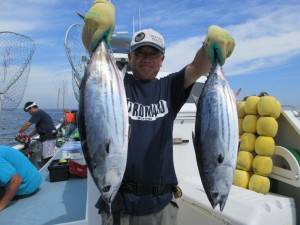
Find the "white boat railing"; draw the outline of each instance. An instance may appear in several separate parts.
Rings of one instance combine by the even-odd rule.
[[[297,187],[300,187],[300,167],[298,162],[294,155],[287,149],[284,147],[280,146],[276,146],[273,158],[273,162],[274,164],[272,172],[273,173],[269,176],[272,177],[272,178]]]
[[[279,129],[275,139],[276,146],[275,151],[273,157],[273,167],[272,174],[269,176],[272,178],[291,185],[296,187],[300,187],[300,167],[298,159],[294,156],[292,152],[300,155],[300,122],[296,116],[293,110],[283,110],[278,120]]]

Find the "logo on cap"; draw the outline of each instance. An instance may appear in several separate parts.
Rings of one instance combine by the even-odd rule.
[[[143,40],[145,38],[145,34],[146,33],[142,32],[138,34],[137,34],[135,38],[135,42],[139,42]]]

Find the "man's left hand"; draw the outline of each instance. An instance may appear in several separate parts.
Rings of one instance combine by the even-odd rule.
[[[235,46],[235,42],[233,38],[229,33],[229,32],[219,26],[213,25],[208,28],[208,31],[207,36],[204,42],[204,49],[206,53],[209,57],[212,65],[216,63],[216,59],[222,66],[225,62],[226,58],[228,58],[232,53]]]

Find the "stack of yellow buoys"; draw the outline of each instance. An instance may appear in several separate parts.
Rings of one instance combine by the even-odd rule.
[[[242,101],[238,103],[239,130],[240,134],[240,140],[239,151],[237,161],[237,168],[235,173],[234,182],[235,185],[245,188],[248,188],[250,178],[252,175],[252,164],[254,156],[254,150],[256,138],[257,111],[256,107],[259,97],[255,96],[247,97],[247,100]]]
[[[238,103],[238,110],[240,130],[240,144],[237,162],[237,167],[234,179],[234,185],[249,189],[264,194],[268,193],[270,188],[270,181],[268,177],[272,171],[273,163],[271,157],[273,155],[275,148],[275,143],[274,138],[277,133],[278,127],[276,119],[279,117],[281,109],[280,103],[275,98],[264,93],[259,96],[250,96],[245,100]]]

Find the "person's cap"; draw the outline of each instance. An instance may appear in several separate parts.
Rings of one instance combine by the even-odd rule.
[[[33,106],[37,107],[37,104],[35,102],[29,101],[31,102],[26,102],[24,106],[24,111],[27,112],[31,109],[29,108],[35,107]]]
[[[157,49],[163,53],[164,55],[165,50],[165,46],[164,39],[162,35],[156,31],[152,29],[145,29],[139,31],[134,34],[130,45],[130,52],[132,52],[138,48],[144,46],[151,46]]]

